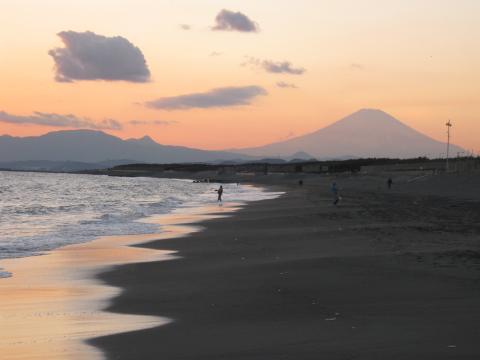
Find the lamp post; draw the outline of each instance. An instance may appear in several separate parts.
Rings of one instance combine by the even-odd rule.
[[[446,170],[448,173],[449,169],[449,161],[450,143],[450,132],[452,125],[451,120],[448,120],[447,124],[446,122],[447,130],[447,145],[446,162]]]

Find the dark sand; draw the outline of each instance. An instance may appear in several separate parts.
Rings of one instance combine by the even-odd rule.
[[[250,204],[230,218],[207,221],[205,231],[187,237],[149,243],[148,247],[178,251],[183,258],[170,261],[124,265],[100,276],[108,283],[125,288],[125,292],[114,301],[108,310],[116,312],[165,316],[177,321],[158,328],[94,339],[91,343],[105,351],[109,359],[227,359],[231,360],[310,359],[480,359],[480,179],[479,174],[466,176],[436,176],[408,182],[409,178],[395,179],[394,189],[387,192],[384,177],[337,178],[344,199],[338,208],[332,205],[328,178],[306,178],[304,187],[295,186],[296,178],[282,179],[288,193],[281,198]],[[278,178],[265,177],[256,180],[262,182],[278,182]]]

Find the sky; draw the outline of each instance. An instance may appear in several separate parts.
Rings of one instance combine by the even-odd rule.
[[[122,138],[136,138],[148,135],[158,142],[207,149],[227,149],[257,146],[312,132],[363,108],[381,109],[418,130],[438,140],[446,140],[446,120],[453,120],[452,142],[480,153],[480,0],[223,0],[81,0],[15,0],[0,0],[2,30],[0,37],[0,133],[16,136],[40,135],[51,131],[81,128],[99,129]]]

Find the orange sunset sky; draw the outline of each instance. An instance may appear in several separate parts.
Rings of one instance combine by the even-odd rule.
[[[239,148],[265,144],[314,131],[362,108],[382,109],[409,125],[439,140],[445,140],[445,123],[450,117],[454,123],[453,143],[480,152],[480,1],[476,0],[231,0],[227,1],[213,0],[88,0],[76,1],[0,0],[2,30],[0,34],[0,133],[18,136],[37,135],[78,126],[55,126],[24,120],[36,112],[63,115],[70,114],[93,123],[113,118],[122,128],[106,129],[108,133],[124,138],[150,136],[160,143],[211,149]],[[83,33],[88,31],[107,38],[122,37],[143,53],[150,75],[146,82],[114,79],[73,79],[69,82],[58,81],[58,65],[49,50],[66,47],[58,33],[65,31]],[[212,89],[229,88],[253,89],[262,90],[237,104],[192,106],[184,108],[154,108],[148,102],[192,94],[208,94]],[[223,27],[216,18],[223,9],[242,14],[256,26],[252,32]]]

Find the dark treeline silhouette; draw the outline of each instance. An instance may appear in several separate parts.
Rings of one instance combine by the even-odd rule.
[[[349,172],[353,173],[358,172],[364,167],[371,166],[393,166],[397,165],[401,166],[409,165],[413,168],[432,168],[442,170],[445,159],[429,159],[425,157],[419,157],[410,159],[373,158],[340,160],[316,161],[310,161],[290,163],[267,163],[256,162],[237,164],[204,164],[200,163],[176,164],[130,164],[117,166],[109,169],[112,172],[132,172],[132,176],[136,172],[169,172],[167,171],[190,172],[215,171],[219,173],[234,172],[241,172],[270,173],[280,172],[291,173],[336,173]],[[462,161],[467,160],[480,164],[480,158],[467,158],[457,158],[452,160]],[[408,166],[404,169],[410,169]]]

